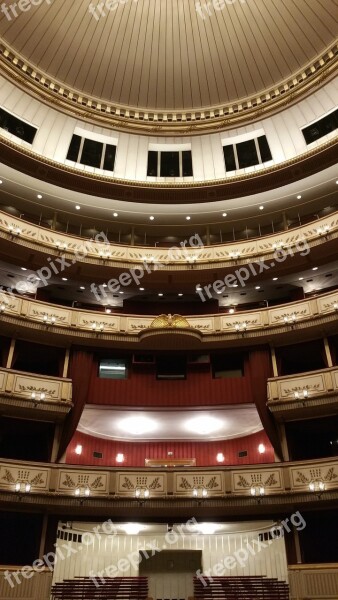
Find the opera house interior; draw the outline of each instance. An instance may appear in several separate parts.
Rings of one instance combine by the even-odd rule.
[[[338,0],[17,0],[0,4],[0,600],[338,600],[338,575]]]

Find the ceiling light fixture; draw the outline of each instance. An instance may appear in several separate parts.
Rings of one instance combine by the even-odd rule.
[[[221,428],[223,424],[221,420],[211,416],[206,415],[202,415],[193,418],[189,420],[184,424],[186,429],[195,433],[199,435],[208,435],[213,433],[217,431]]]
[[[148,417],[142,416],[133,416],[122,420],[118,423],[119,428],[128,433],[134,435],[143,435],[153,431],[158,428],[156,422]]]

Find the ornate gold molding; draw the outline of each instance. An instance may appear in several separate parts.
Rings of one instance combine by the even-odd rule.
[[[335,44],[310,64],[287,80],[255,97],[245,98],[236,103],[192,111],[152,112],[135,107],[117,106],[98,98],[85,96],[76,90],[68,88],[60,82],[52,79],[45,73],[39,70],[1,41],[0,46],[0,71],[8,80],[13,81],[22,89],[47,104],[78,119],[118,130],[151,135],[169,135],[190,136],[224,130],[258,120],[286,108],[322,85],[336,74],[338,61],[338,43]]]

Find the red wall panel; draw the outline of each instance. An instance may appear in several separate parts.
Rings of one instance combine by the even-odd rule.
[[[76,432],[67,450],[66,459],[67,464],[121,467],[144,467],[146,458],[150,459],[195,458],[198,466],[212,466],[269,463],[274,461],[274,451],[265,432],[261,432],[248,436],[231,440],[212,442],[131,442],[120,442],[97,438]],[[117,453],[124,453],[126,461],[122,465],[118,465],[115,460]],[[223,452],[225,459],[224,463],[217,463],[216,456],[218,452]],[[258,453],[258,446],[261,442],[265,445],[266,451],[263,455]],[[75,453],[75,449],[78,444],[82,444],[83,450],[80,456]],[[103,459],[93,458],[93,451],[103,453]],[[238,458],[238,452],[247,450],[248,455],[242,458]],[[168,458],[168,452],[173,452],[173,456]]]
[[[151,367],[138,367],[133,369],[126,380],[101,379],[97,377],[97,370],[96,365],[93,369],[88,397],[90,404],[130,406],[198,406],[249,403],[253,403],[250,376],[235,378],[213,379],[208,368],[200,369],[193,367],[188,370],[186,380],[167,381],[159,381]]]

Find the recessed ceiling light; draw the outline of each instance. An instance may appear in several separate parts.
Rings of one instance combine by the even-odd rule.
[[[192,218],[190,216],[186,216],[186,220],[190,220]]]
[[[120,291],[119,294],[123,295],[125,293],[122,291]]]
[[[81,209],[80,205],[76,205],[75,208],[76,210],[80,210]]]
[[[259,210],[264,210],[264,206],[262,204],[260,207],[259,205]]]
[[[297,194],[297,200],[300,200],[302,197],[303,196],[299,194],[298,196]]]
[[[123,526],[123,528],[124,530],[127,535],[138,535],[142,529],[142,527],[140,524],[134,523],[128,523]]]
[[[152,222],[155,218],[154,216],[150,216],[149,218]]]
[[[156,430],[157,426],[156,422],[148,417],[143,416],[135,416],[129,417],[120,421],[118,425],[120,429],[130,434],[135,435],[142,435],[150,432]]]
[[[84,286],[80,286],[80,290],[85,290],[85,287]]]
[[[185,424],[185,428],[197,434],[204,435],[208,435],[219,430],[223,424],[221,420],[207,415],[202,415],[189,420]]]
[[[158,296],[161,297],[163,296],[163,293],[158,293]]]
[[[299,281],[301,281],[305,278],[301,277],[300,276]]]
[[[201,286],[197,286],[196,289],[196,291],[202,291],[202,287]]]
[[[27,268],[23,267],[21,267],[21,270],[26,271],[27,271]]]
[[[273,281],[277,281],[278,279],[278,277],[274,277],[273,280]]]
[[[142,287],[138,289],[140,290],[138,291],[143,291],[146,289]]]
[[[256,290],[260,290],[262,288],[260,286],[256,286],[255,288]]]
[[[62,281],[68,281],[68,279],[64,277],[63,276]]]
[[[116,212],[114,212],[113,215],[115,218],[118,217],[118,213]]]
[[[236,288],[238,287],[238,284],[233,284],[233,287]]]
[[[37,194],[37,197],[38,199],[42,199],[42,195],[41,194]]]
[[[104,283],[102,286],[103,288],[107,288],[107,284]]]
[[[227,213],[225,211],[222,215],[223,217],[227,217]]]
[[[217,530],[218,529],[218,525],[213,523],[202,523],[198,525],[199,532],[205,535],[210,535],[214,534]]]
[[[183,293],[179,293],[178,296],[181,297],[183,296]]]
[[[313,267],[312,270],[314,271],[318,270],[318,267]]]

